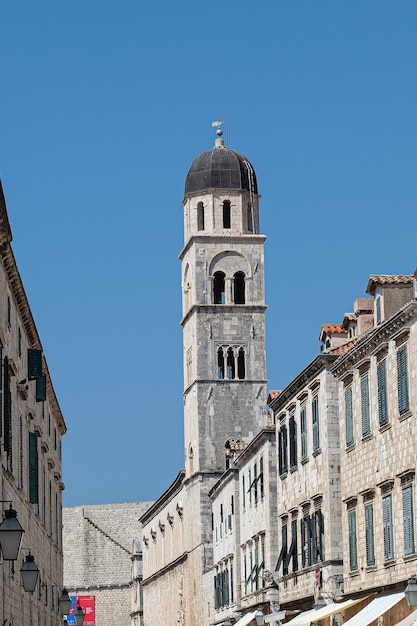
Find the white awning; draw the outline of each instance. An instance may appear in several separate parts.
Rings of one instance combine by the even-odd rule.
[[[336,603],[331,603],[320,609],[315,609],[303,612],[295,618],[286,623],[285,626],[309,626],[313,622],[315,623],[333,615],[339,613],[364,600],[364,598],[358,598],[360,599],[348,600]],[[346,624],[350,622],[350,619]]]
[[[367,626],[394,606],[404,598],[404,592],[400,592],[398,593],[376,597],[364,608],[360,611],[352,618],[345,623],[344,626]]]
[[[409,615],[397,624],[396,626],[417,626],[417,610],[415,610]]]
[[[256,610],[252,612],[246,614],[235,623],[234,626],[248,626],[248,625],[251,621],[255,619]]]

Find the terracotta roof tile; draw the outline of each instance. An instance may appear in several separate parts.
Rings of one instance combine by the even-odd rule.
[[[343,328],[343,324],[323,324],[322,327],[322,331],[323,331],[329,334],[329,333],[333,333],[346,334],[347,330]]]
[[[414,274],[408,274],[407,275],[401,274],[394,274],[392,275],[370,275],[369,278],[367,287],[365,292],[372,294],[374,293],[374,287],[377,285],[384,285],[407,284],[412,284],[414,280]]]

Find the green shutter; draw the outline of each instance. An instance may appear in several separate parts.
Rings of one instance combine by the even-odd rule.
[[[28,379],[32,380],[40,378],[42,375],[42,351],[37,349],[28,349]]]
[[[318,402],[318,398],[319,397],[315,396],[312,401],[312,420],[313,442],[313,450],[318,450],[320,446],[319,427],[319,419]]]
[[[369,381],[367,373],[361,379],[361,405],[362,427],[362,436],[365,436],[371,433],[370,424],[369,396]]]
[[[304,405],[301,410],[300,415],[301,438],[301,458],[303,459],[307,457],[307,433],[306,410],[306,406]]]
[[[383,527],[384,549],[384,561],[388,561],[394,559],[393,538],[392,513],[392,499],[391,494],[387,496],[382,499],[383,511]]]
[[[353,420],[352,401],[352,388],[350,387],[345,390],[345,415],[346,437],[346,446],[351,446],[354,442]]]
[[[373,507],[372,503],[365,506],[365,523],[366,545],[366,562],[367,566],[371,566],[375,564],[374,534],[374,526]]]
[[[407,555],[414,554],[415,551],[414,540],[413,501],[413,491],[411,486],[409,486],[404,488],[402,493],[403,497],[403,519],[404,541],[404,554]]]
[[[356,527],[356,510],[348,511],[348,518],[349,540],[349,563],[350,571],[354,571],[358,569],[357,556],[357,550]]]
[[[36,379],[36,402],[46,401],[46,376],[47,375],[43,374],[40,378]]]
[[[386,364],[385,360],[378,363],[377,370],[378,400],[378,405],[379,421],[380,427],[388,423],[387,403],[386,386]]]
[[[397,352],[397,363],[398,385],[398,403],[399,411],[400,415],[401,415],[409,410],[409,398],[408,383],[407,360],[407,345],[403,345]]]
[[[37,442],[38,438],[37,434],[30,432],[29,435],[29,502],[33,504],[38,504],[38,446]]]

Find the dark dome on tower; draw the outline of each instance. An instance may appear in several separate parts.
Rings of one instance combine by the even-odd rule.
[[[242,155],[225,147],[222,139],[217,139],[215,147],[199,155],[193,162],[187,176],[185,186],[185,195],[192,193],[205,191],[212,188],[221,189],[233,189],[247,191],[256,194],[258,193],[256,175],[251,163]]]

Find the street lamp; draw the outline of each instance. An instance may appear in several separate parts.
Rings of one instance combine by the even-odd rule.
[[[59,608],[61,615],[68,615],[70,611],[72,602],[66,589],[64,588],[61,595],[58,600]]]
[[[264,623],[264,616],[263,612],[259,607],[256,611],[254,616],[256,621],[257,626],[262,626]]]
[[[31,593],[35,590],[36,585],[39,573],[39,570],[34,560],[33,554],[29,553],[26,558],[24,562],[20,571],[22,579],[23,586],[25,591]]]
[[[314,609],[318,610],[326,606],[327,606],[327,604],[322,594],[318,595],[318,596],[314,605]]]
[[[17,519],[16,511],[12,508],[12,504],[10,502],[10,508],[5,511],[5,516],[0,526],[0,541],[3,560],[12,561],[16,560],[18,556],[21,541],[24,530]]]
[[[84,622],[85,615],[79,602],[78,600],[78,605],[74,615],[75,615],[76,626],[83,626]]]
[[[407,586],[404,592],[406,599],[407,602],[410,607],[414,607],[417,606],[417,583],[416,578],[413,577],[408,580]]]

